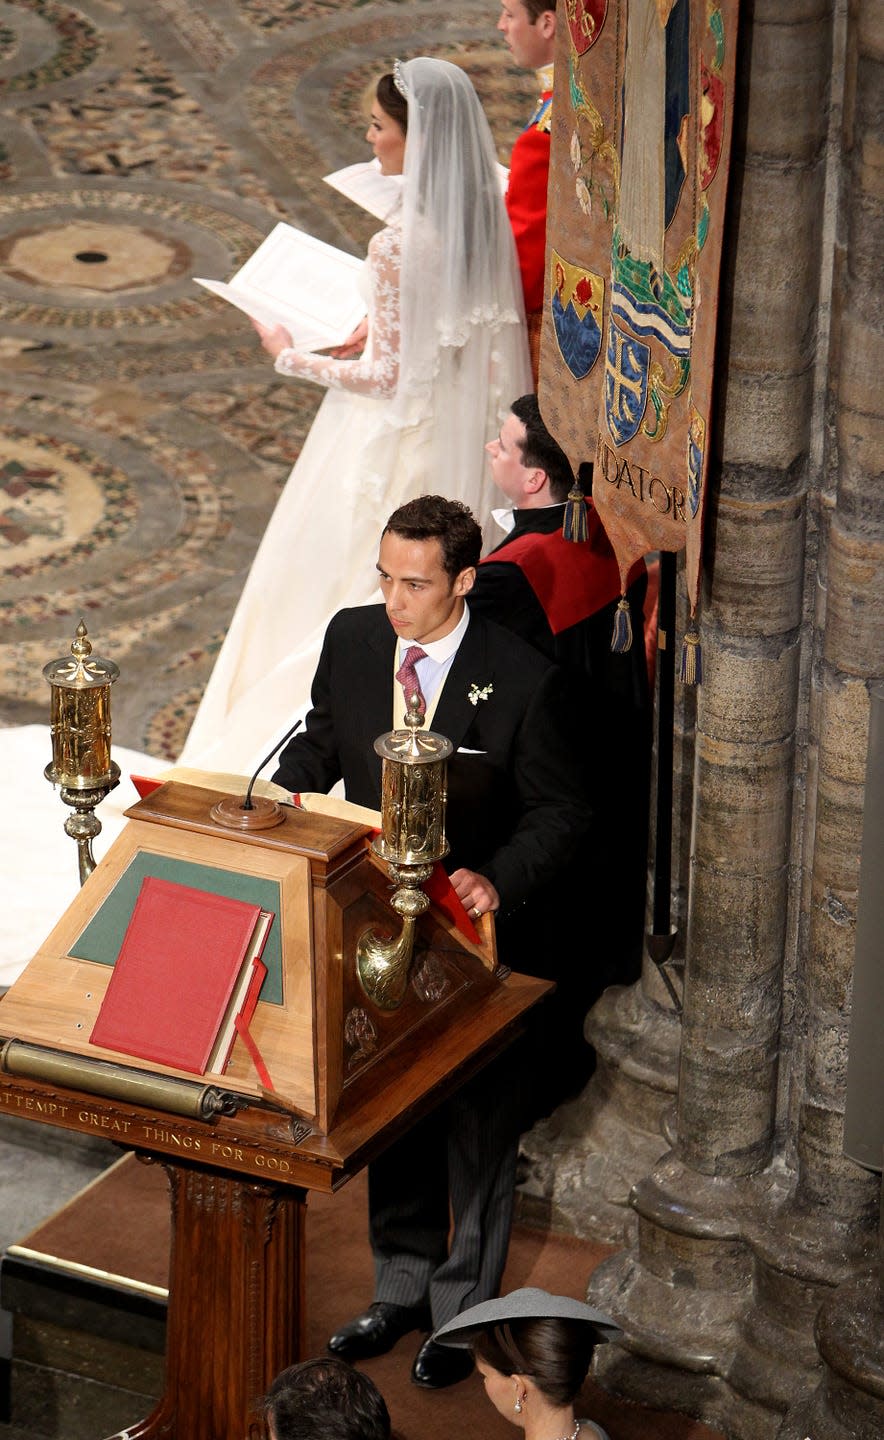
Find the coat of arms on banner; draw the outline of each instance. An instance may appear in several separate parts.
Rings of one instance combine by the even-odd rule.
[[[720,263],[733,106],[737,0],[566,0],[556,59],[547,240],[547,276],[540,374],[540,402],[546,422],[574,464],[594,460],[593,498],[614,546],[623,582],[633,562],[651,549],[684,550],[692,615],[698,598]]]
[[[644,414],[647,398],[647,388],[650,351],[648,346],[633,338],[619,328],[613,314],[610,318],[605,370],[605,410],[607,433],[617,446],[622,445],[633,438],[638,430]]]
[[[587,51],[597,38],[603,24],[607,7],[607,0],[565,0],[565,9],[572,45],[576,54],[581,55]]]
[[[605,283],[602,277],[581,267],[570,264],[553,249],[551,253],[552,291],[550,310],[559,351],[572,376],[578,380],[587,376],[598,358],[601,345],[601,318],[604,296]]]

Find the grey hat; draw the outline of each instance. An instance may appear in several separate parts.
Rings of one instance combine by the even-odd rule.
[[[503,1297],[483,1302],[460,1313],[437,1330],[431,1338],[441,1345],[465,1345],[481,1332],[491,1327],[524,1319],[557,1318],[582,1321],[594,1327],[599,1341],[611,1340],[621,1332],[620,1327],[606,1314],[570,1297],[555,1295],[538,1288],[529,1287],[515,1290]]]

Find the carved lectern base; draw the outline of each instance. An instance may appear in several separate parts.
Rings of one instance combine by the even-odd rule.
[[[259,1411],[260,1400],[277,1372],[300,1357],[303,1345],[304,1225],[307,1199],[303,1190],[243,1179],[227,1173],[150,1156],[167,1170],[171,1189],[172,1228],[167,1325],[165,1395],[151,1415],[110,1440],[233,1440],[264,1440],[267,1431]]]

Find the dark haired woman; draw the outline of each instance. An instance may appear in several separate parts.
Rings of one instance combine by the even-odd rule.
[[[186,763],[247,773],[289,726],[307,700],[325,626],[335,611],[376,599],[375,548],[386,519],[402,503],[422,493],[439,493],[466,503],[482,522],[491,510],[492,485],[485,466],[484,445],[497,431],[511,399],[530,387],[530,374],[519,275],[490,132],[471,82],[461,69],[445,61],[419,58],[397,66],[378,83],[367,137],[384,174],[402,174],[400,206],[370,243],[363,281],[368,314],[364,352],[355,359],[346,345],[335,355],[297,353],[282,326],[258,330],[279,374],[312,379],[329,390],[268,526],[181,758]]]
[[[576,1418],[574,1404],[587,1373],[596,1344],[614,1338],[620,1330],[608,1316],[578,1301],[529,1287],[467,1309],[438,1330],[433,1337],[434,1344],[470,1346],[488,1396],[498,1412],[524,1431],[525,1440],[609,1440],[604,1430],[594,1422]]]

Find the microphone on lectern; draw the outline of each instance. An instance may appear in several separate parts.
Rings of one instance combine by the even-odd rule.
[[[253,809],[251,797],[253,788],[259,774],[282,747],[297,731],[303,725],[303,719],[299,718],[291,728],[274,746],[257,768],[249,783],[242,807],[243,811]]]
[[[210,809],[210,817],[217,823],[227,828],[243,831],[261,831],[282,824],[285,819],[285,808],[272,799],[259,796],[253,803],[252,794],[254,785],[261,771],[304,723],[300,717],[291,728],[274,746],[257,768],[248,785],[243,801],[236,796],[228,795],[217,801]]]

